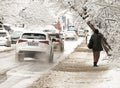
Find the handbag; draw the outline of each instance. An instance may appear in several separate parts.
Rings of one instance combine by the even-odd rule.
[[[87,46],[90,50],[91,49],[93,48],[93,42],[91,41],[90,40]]]

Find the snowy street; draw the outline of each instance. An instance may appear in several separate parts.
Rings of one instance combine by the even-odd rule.
[[[0,88],[120,88],[120,27],[120,0],[0,0]]]
[[[18,88],[18,87],[14,87],[14,86],[23,85],[23,84],[28,86],[29,85],[35,80],[39,78],[38,77],[42,76],[42,74],[43,74],[48,70],[53,67],[57,64],[62,60],[66,58],[70,53],[74,51],[74,50],[77,46],[83,39],[84,38],[81,38],[77,41],[65,41],[65,48],[64,52],[61,52],[56,50],[54,54],[54,63],[52,64],[47,63],[39,61],[40,60],[35,60],[24,58],[26,59],[28,59],[23,62],[17,62],[15,58],[15,51],[13,50],[8,52],[4,52],[0,53],[0,63],[1,61],[0,66],[1,66],[0,69],[1,77],[0,75],[0,79],[1,85],[0,83],[0,88]],[[23,81],[27,80],[27,83]],[[20,88],[24,88],[22,87],[20,87]]]

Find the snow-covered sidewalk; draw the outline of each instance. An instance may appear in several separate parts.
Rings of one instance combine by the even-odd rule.
[[[34,82],[32,86],[28,87],[29,88],[120,88],[119,82],[120,80],[120,71],[115,69],[111,65],[113,64],[108,63],[108,60],[106,60],[106,55],[103,51],[101,54],[101,57],[99,63],[99,67],[93,67],[93,60],[92,53],[91,51],[87,49],[86,44],[83,43],[76,48],[74,52],[69,55],[66,59],[62,61],[57,65],[45,74],[35,82]]]

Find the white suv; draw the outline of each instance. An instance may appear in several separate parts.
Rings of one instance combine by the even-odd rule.
[[[0,30],[0,45],[5,45],[3,46],[11,47],[11,38],[8,32],[9,31],[4,30]]]
[[[48,34],[41,32],[26,32],[22,34],[16,44],[16,57],[18,60],[19,61],[23,61],[25,56],[26,57],[38,58],[41,56],[37,57],[36,57],[37,55],[36,54],[40,53],[44,53],[44,55],[48,56],[48,60],[50,63],[53,62],[53,54],[54,56],[53,46],[52,42],[49,37]]]

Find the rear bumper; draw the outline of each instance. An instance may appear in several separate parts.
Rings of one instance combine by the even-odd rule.
[[[41,52],[50,53],[50,51],[52,48],[52,46],[47,44],[39,43],[39,45],[32,45],[34,46],[30,45],[29,45],[25,42],[23,43],[17,43],[16,46],[16,52],[19,53],[20,51],[24,51],[28,52],[26,51],[30,52],[28,51],[33,52]]]
[[[17,47],[16,50],[17,53],[22,51],[25,52],[23,51],[28,52],[42,52],[46,53],[50,52],[51,48],[52,47]]]

